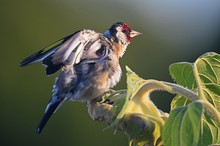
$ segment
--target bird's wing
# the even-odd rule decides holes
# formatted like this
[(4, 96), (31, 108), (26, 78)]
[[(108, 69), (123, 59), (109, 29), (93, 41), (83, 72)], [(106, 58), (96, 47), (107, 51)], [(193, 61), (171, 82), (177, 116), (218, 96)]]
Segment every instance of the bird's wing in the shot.
[(59, 70), (62, 66), (67, 65), (73, 65), (79, 63), (81, 59), (83, 54), (83, 50), (84, 50), (86, 45), (92, 40), (90, 39), (96, 39), (98, 38), (100, 34), (95, 32), (96, 31), (88, 30), (81, 30), (62, 39), (61, 39), (45, 48), (30, 56), (23, 60), (20, 64), (21, 66), (25, 66), (36, 62), (40, 62), (47, 67), (46, 70), (46, 74), (49, 75), (54, 73)]
[(72, 37), (72, 36), (76, 33), (72, 34), (61, 39), (53, 43), (39, 51), (31, 55), (23, 60), (22, 61), (20, 64), (21, 67), (26, 66), (30, 64), (37, 63), (35, 62), (40, 62), (44, 59), (52, 54), (63, 44)]

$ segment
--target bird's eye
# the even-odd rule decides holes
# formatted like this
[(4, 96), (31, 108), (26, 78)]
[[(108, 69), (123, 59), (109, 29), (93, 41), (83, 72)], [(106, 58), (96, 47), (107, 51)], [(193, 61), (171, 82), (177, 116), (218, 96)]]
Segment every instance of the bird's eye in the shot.
[(121, 31), (126, 34), (130, 34), (131, 31), (127, 29), (125, 29)]

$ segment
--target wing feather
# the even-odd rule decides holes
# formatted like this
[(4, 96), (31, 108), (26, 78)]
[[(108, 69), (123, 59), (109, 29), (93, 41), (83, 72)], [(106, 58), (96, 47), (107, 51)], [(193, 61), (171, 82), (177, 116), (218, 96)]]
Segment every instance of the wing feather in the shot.
[(20, 64), (21, 66), (25, 66), (36, 62), (40, 62), (47, 67), (46, 70), (46, 75), (50, 75), (54, 73), (59, 70), (62, 66), (67, 65), (71, 65), (78, 64), (82, 58), (85, 47), (91, 41), (89, 40), (93, 39), (97, 40), (100, 34), (95, 32), (96, 31), (88, 30), (81, 30), (58, 41), (54, 43), (34, 54), (30, 56), (23, 60)]
[(34, 64), (33, 63), (44, 61), (42, 60), (46, 58), (55, 52), (55, 50), (56, 50), (64, 43), (75, 34), (70, 34), (72, 35), (69, 35), (53, 43), (41, 50), (37, 52), (32, 55), (31, 55), (23, 60), (20, 64), (21, 67), (26, 66), (30, 64)]

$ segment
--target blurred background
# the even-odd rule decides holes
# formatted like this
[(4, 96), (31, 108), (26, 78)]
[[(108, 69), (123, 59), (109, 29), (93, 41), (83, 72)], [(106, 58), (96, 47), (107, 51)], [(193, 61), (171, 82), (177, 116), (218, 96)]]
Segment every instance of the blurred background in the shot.
[[(112, 146), (128, 146), (127, 138), (122, 132), (118, 132), (114, 135), (114, 130), (110, 129), (103, 132), (103, 128), (107, 126), (105, 123), (94, 122), (89, 116), (87, 112), (87, 108), (85, 104), (74, 102), (66, 102), (56, 113), (50, 120), (41, 135), (37, 135), (34, 130), (43, 114), (46, 105), (51, 96), (51, 91), (54, 80), (57, 74), (49, 77), (45, 76), (45, 72), (41, 64), (37, 64), (24, 68), (19, 68), (19, 62), (26, 57), (39, 50), (51, 43), (75, 31), (85, 28), (93, 29), (99, 32), (103, 32), (110, 27), (112, 23), (119, 21), (123, 21), (129, 24), (135, 30), (142, 32), (144, 34), (134, 39), (121, 60), (121, 65), (124, 70), (126, 64), (141, 77), (147, 79), (155, 79), (173, 82), (169, 74), (168, 68), (171, 63), (184, 61), (193, 62), (199, 56), (208, 51), (214, 51), (219, 53), (220, 47), (220, 0), (178, 1), (167, 1), (121, 0), (113, 1), (83, 0), (79, 1), (73, 0), (21, 0), (17, 1), (9, 0), (2, 0), (0, 6), (0, 43), (1, 47), (0, 60), (1, 65), (0, 78), (0, 96), (1, 100), (0, 111), (0, 126), (1, 131), (0, 140), (0, 145), (5, 146), (37, 146), (41, 145), (48, 146), (52, 145), (55, 146), (88, 145), (95, 146), (99, 145)], [(152, 99), (159, 108), (169, 113), (169, 105), (171, 100), (174, 95), (159, 92), (152, 94)], [(114, 89), (121, 89), (126, 88), (125, 71), (122, 80)]]

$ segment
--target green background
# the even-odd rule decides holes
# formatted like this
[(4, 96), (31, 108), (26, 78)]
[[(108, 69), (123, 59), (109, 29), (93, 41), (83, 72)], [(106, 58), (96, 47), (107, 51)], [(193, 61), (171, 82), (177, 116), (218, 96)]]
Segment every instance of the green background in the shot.
[[(37, 146), (42, 145), (49, 146), (51, 145), (56, 146), (61, 145), (65, 146), (76, 145), (101, 145), (110, 146), (114, 145), (127, 146), (127, 138), (122, 132), (118, 132), (114, 135), (114, 129), (102, 131), (107, 125), (103, 123), (94, 122), (88, 115), (86, 105), (78, 102), (66, 102), (50, 120), (41, 135), (37, 135), (34, 130), (40, 119), (43, 114), (46, 105), (51, 96), (51, 91), (54, 80), (57, 74), (49, 77), (45, 76), (45, 72), (41, 64), (37, 64), (24, 68), (19, 68), (19, 62), (26, 57), (53, 42), (75, 31), (85, 28), (93, 29), (99, 32), (103, 32), (110, 27), (111, 24), (118, 21), (123, 21), (129, 24), (135, 30), (142, 32), (143, 34), (134, 39), (121, 60), (121, 65), (124, 70), (126, 64), (139, 75), (143, 78), (148, 79), (154, 78), (159, 80), (172, 81), (169, 75), (168, 68), (171, 63), (182, 61), (192, 62), (199, 56), (205, 52), (210, 51), (219, 52), (220, 46), (220, 1), (216, 0), (185, 1), (181, 2), (173, 1), (153, 1), (135, 0), (104, 1), (93, 0), (95, 1), (57, 0), (22, 0), (18, 1), (8, 0), (1, 0), (0, 9), (0, 43), (1, 47), (0, 60), (1, 65), (0, 78), (0, 132), (0, 146)], [(166, 93), (152, 93), (153, 99), (158, 107), (165, 111), (169, 111), (169, 102), (173, 96)], [(126, 88), (125, 74), (123, 74), (122, 80), (114, 89)]]

